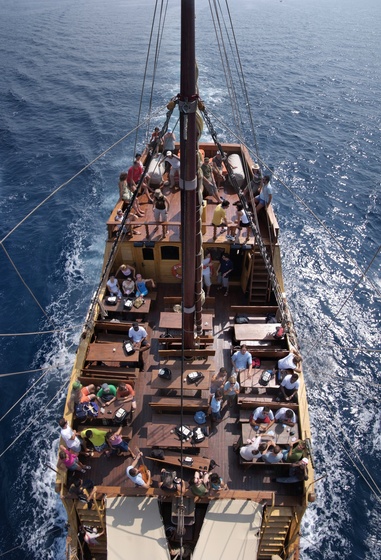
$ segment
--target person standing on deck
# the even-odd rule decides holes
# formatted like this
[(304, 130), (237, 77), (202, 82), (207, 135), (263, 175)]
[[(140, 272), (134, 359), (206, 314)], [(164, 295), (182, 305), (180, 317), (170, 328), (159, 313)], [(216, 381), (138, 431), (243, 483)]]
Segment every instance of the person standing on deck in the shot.
[[(180, 174), (180, 158), (176, 155), (174, 155), (172, 151), (169, 151), (165, 152), (165, 157), (159, 163), (163, 161), (169, 164), (170, 164), (169, 179), (169, 183), (171, 187), (175, 187), (175, 179), (176, 173)], [(168, 185), (168, 182), (164, 184)]]
[[(156, 189), (154, 192), (153, 202), (153, 206), (154, 218), (156, 222), (167, 222), (168, 218), (169, 207), (170, 207), (168, 198), (162, 193), (161, 189)], [(167, 226), (163, 225), (163, 237), (166, 237), (167, 233)]]
[(218, 389), (222, 389), (227, 379), (227, 372), (226, 368), (222, 367), (221, 367), (218, 373), (216, 373), (212, 376), (211, 381), (210, 393), (211, 395), (215, 394)]
[(247, 370), (247, 373), (245, 377), (250, 377), (252, 370), (252, 358), (251, 353), (247, 350), (247, 346), (245, 344), (241, 344), (240, 349), (233, 354), (231, 359), (233, 367), (231, 374), (236, 377), (243, 371)]
[(217, 204), (218, 204), (224, 200), (218, 195), (218, 190), (216, 184), (214, 180), (212, 168), (209, 162), (210, 161), (208, 157), (205, 157), (202, 166), (201, 164), (201, 169), (203, 177), (203, 186), (206, 190), (209, 196), (212, 196), (215, 200)]
[(234, 238), (235, 243), (239, 243), (240, 238), (240, 234), (243, 228), (247, 229), (246, 230), (246, 237), (244, 243), (248, 243), (250, 236), (250, 221), (241, 202), (236, 203), (237, 214), (237, 218), (236, 222), (237, 224), (235, 238), (231, 235), (227, 235), (227, 240), (233, 240)]
[(218, 282), (223, 285), (218, 287), (218, 290), (225, 288), (225, 296), (227, 296), (229, 292), (229, 277), (232, 272), (234, 268), (232, 261), (230, 259), (228, 254), (224, 253), (221, 258), (219, 268), (217, 272), (218, 276)]
[(88, 455), (88, 450), (84, 442), (77, 436), (77, 432), (71, 428), (65, 418), (62, 418), (58, 421), (61, 428), (61, 436), (65, 443), (67, 448), (75, 453), (80, 453), (83, 446), (84, 453)]
[(211, 256), (210, 250), (206, 250), (204, 254), (204, 258), (202, 261), (202, 272), (203, 282), (206, 289), (206, 294), (205, 292), (206, 297), (209, 297), (210, 293), (211, 282), (211, 278), (213, 266)]
[(258, 196), (261, 190), (262, 186), (262, 174), (260, 168), (258, 164), (253, 164), (252, 168), (253, 178), (243, 191), (243, 195), (245, 196), (247, 201), (250, 206), (252, 206), (252, 202), (256, 196)]
[(229, 408), (235, 404), (238, 393), (239, 394), (240, 390), (240, 386), (235, 376), (231, 376), (224, 386), (224, 399), (227, 400)]
[(270, 177), (266, 175), (263, 179), (263, 185), (259, 195), (255, 197), (255, 202), (257, 214), (263, 207), (267, 208), (271, 202), (273, 195), (273, 188), (270, 182)]
[(227, 219), (226, 212), (227, 209), (230, 205), (229, 201), (223, 200), (221, 204), (218, 204), (214, 211), (212, 221), (212, 225), (216, 227), (221, 227), (220, 234), (224, 233), (229, 224)]
[(175, 152), (175, 143), (176, 139), (175, 135), (172, 130), (172, 128), (168, 128), (166, 133), (164, 134), (163, 139), (163, 153), (165, 153), (168, 151)]
[(221, 409), (223, 398), (223, 392), (221, 389), (217, 389), (215, 393), (211, 396), (209, 408), (208, 412), (211, 416), (212, 421), (216, 422), (220, 422), (221, 420)]

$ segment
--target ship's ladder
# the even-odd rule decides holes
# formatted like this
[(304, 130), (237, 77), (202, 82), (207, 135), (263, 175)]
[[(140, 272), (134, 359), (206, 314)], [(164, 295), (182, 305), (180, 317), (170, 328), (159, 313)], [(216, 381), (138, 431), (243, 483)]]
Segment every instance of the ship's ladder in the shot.
[(269, 303), (271, 296), (271, 286), (266, 266), (260, 251), (256, 244), (252, 255), (251, 270), (249, 282), (249, 302), (254, 305), (257, 304)]
[[(76, 509), (79, 520), (79, 524), (88, 527), (97, 528), (99, 533), (105, 530), (105, 505), (104, 500), (97, 499), (95, 494), (93, 508), (89, 510), (86, 503), (83, 503), (78, 500), (76, 502)], [(106, 533), (97, 539), (97, 544), (95, 545), (87, 544), (92, 552), (96, 552), (100, 554), (106, 554), (107, 550)]]
[(290, 507), (272, 507), (265, 511), (262, 523), (261, 531), (261, 535), (257, 559), (270, 560), (273, 555), (282, 555), (285, 547), (285, 543), (288, 536), (291, 524), (294, 518), (294, 510)]

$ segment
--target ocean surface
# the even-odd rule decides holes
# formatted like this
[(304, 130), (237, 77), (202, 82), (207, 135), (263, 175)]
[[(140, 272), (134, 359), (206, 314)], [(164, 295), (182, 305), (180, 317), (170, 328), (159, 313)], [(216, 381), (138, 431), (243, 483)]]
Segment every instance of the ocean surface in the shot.
[[(380, 343), (381, 143), (381, 5), (379, 0), (233, 0), (230, 5), (254, 119), (261, 160), (275, 167), (274, 205), (280, 223), (285, 286), (298, 331), (308, 387), (317, 479), (315, 504), (311, 504), (301, 526), (302, 560), (366, 559), (377, 560), (381, 557), (380, 394), (381, 372)], [(100, 279), (106, 220), (116, 200), (118, 174), (129, 166), (135, 149), (133, 133), (60, 190), (23, 221), (42, 201), (115, 142), (136, 127), (154, 0), (61, 0), (0, 0), (0, 208), (1, 212), (0, 337), (0, 558), (19, 560), (63, 560), (65, 556), (65, 514), (54, 489), (54, 466), (58, 442), (57, 419), (62, 413), (67, 382), (89, 300)], [(206, 0), (197, 1), (197, 31), (200, 92), (210, 112), (231, 126), (232, 113)], [(178, 61), (179, 2), (170, 0), (153, 93), (153, 110), (158, 111), (179, 89)], [(215, 125), (221, 140), (236, 140), (219, 125)], [(243, 121), (243, 137), (251, 144), (249, 120)], [(164, 113), (149, 121), (149, 130), (163, 122)], [(147, 116), (149, 93), (145, 93), (141, 121)], [(139, 130), (137, 148), (142, 148), (147, 128)], [(43, 330), (54, 333), (20, 336), (16, 333), (37, 333)]]

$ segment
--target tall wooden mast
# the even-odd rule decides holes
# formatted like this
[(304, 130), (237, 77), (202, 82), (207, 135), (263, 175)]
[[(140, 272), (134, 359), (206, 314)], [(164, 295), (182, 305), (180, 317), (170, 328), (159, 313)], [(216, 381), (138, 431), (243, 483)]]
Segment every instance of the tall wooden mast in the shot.
[(196, 271), (196, 225), (199, 208), (197, 190), (197, 142), (196, 121), (197, 99), (196, 69), (195, 56), (195, 0), (182, 0), (181, 5), (181, 66), (179, 107), (180, 111), (180, 127), (181, 175), (182, 231), (182, 256), (184, 331), (184, 348), (194, 348), (195, 301)]

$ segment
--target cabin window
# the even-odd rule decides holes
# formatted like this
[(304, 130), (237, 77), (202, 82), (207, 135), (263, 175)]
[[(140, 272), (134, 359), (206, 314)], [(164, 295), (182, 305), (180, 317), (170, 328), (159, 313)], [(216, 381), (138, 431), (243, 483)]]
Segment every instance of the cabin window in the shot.
[(161, 247), (161, 260), (176, 260), (176, 261), (180, 260), (180, 248), (177, 246), (172, 246), (166, 245)]
[(143, 259), (143, 260), (148, 261), (153, 261), (154, 259), (154, 252), (153, 248), (149, 248), (145, 247), (142, 249)]

